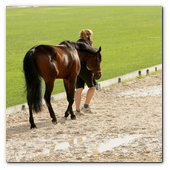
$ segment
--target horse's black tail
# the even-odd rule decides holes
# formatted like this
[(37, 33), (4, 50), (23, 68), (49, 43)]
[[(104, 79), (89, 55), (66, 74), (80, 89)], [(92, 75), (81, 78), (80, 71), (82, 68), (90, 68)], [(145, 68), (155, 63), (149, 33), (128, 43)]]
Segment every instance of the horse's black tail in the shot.
[(34, 59), (35, 47), (34, 47), (28, 51), (25, 56), (23, 62), (23, 69), (25, 76), (26, 86), (27, 96), (27, 100), (29, 107), (30, 108), (34, 111), (36, 112), (40, 112), (42, 107), (42, 93), (41, 78), (39, 73)]

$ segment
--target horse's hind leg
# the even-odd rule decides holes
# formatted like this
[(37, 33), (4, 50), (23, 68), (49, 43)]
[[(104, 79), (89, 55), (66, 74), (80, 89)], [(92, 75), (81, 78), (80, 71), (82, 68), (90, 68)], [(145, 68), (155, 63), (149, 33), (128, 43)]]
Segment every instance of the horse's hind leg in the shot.
[(46, 102), (46, 104), (50, 113), (51, 119), (52, 117), (52, 122), (53, 124), (57, 124), (57, 120), (55, 114), (51, 105), (51, 100), (50, 102), (51, 98), (51, 94), (53, 90), (54, 84), (54, 80), (50, 82), (46, 82), (46, 89), (45, 93), (44, 98)]
[(31, 126), (30, 128), (33, 129), (31, 128), (36, 128), (36, 126), (34, 122), (32, 110), (29, 106), (30, 118), (29, 119)]
[(29, 115), (30, 113), (29, 121), (31, 125), (30, 129), (35, 128), (36, 128), (36, 126), (34, 122), (33, 114), (32, 109), (32, 105), (30, 104), (29, 95), (30, 94), (27, 94), (27, 98), (29, 109)]

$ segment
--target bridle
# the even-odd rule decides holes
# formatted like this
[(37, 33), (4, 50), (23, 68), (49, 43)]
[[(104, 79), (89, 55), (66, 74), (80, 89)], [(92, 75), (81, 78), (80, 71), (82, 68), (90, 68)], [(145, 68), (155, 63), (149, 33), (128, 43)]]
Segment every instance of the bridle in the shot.
[(100, 62), (99, 57), (98, 55), (97, 60), (98, 69), (97, 73), (99, 74), (100, 73), (101, 75), (102, 71), (103, 70), (98, 70), (100, 69), (99, 60)]
[[(100, 62), (99, 57), (98, 55), (97, 59), (97, 63), (98, 69), (97, 74), (101, 74), (102, 72), (102, 70), (100, 70), (99, 60)], [(89, 68), (86, 64), (86, 68), (91, 71), (94, 72)], [(94, 73), (93, 74), (94, 76)]]
[[(92, 86), (94, 86), (94, 80), (93, 82), (94, 77), (94, 73), (86, 64), (86, 68), (92, 72), (91, 78)], [(102, 70), (101, 72), (99, 63), (100, 61), (98, 56), (97, 59), (97, 63), (98, 69), (97, 74), (101, 74)], [(94, 70), (95, 70), (95, 69), (94, 68)]]

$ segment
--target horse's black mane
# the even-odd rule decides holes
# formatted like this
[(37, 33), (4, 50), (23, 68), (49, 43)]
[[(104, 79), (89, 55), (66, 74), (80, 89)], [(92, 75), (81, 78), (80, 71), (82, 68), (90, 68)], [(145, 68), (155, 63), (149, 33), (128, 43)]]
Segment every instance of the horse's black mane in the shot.
[(62, 42), (58, 45), (65, 45), (69, 48), (76, 48), (77, 50), (86, 51), (87, 51), (94, 54), (95, 52), (96, 54), (97, 50), (89, 45), (85, 43), (81, 42), (77, 42), (66, 40)]

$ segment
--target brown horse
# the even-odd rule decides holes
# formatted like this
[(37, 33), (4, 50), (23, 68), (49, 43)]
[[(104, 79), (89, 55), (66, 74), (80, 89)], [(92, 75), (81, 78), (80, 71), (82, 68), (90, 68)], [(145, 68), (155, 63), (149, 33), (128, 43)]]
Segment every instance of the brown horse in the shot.
[(29, 108), (30, 117), (29, 120), (32, 128), (36, 127), (33, 117), (33, 111), (40, 112), (42, 107), (42, 96), (41, 77), (44, 79), (46, 87), (44, 98), (52, 119), (52, 123), (54, 124), (58, 123), (50, 101), (52, 91), (53, 91), (55, 79), (59, 78), (63, 79), (66, 92), (67, 95), (68, 107), (65, 113), (65, 119), (71, 114), (71, 119), (77, 119), (73, 112), (72, 107), (74, 100), (75, 87), (78, 74), (80, 70), (80, 62), (87, 61), (87, 67), (93, 71), (95, 80), (101, 78), (101, 69), (100, 65), (101, 61), (101, 57), (100, 50), (101, 52), (101, 47), (97, 50), (93, 48), (89, 45), (84, 44), (86, 43), (68, 41), (64, 41), (59, 45), (55, 46), (49, 45), (41, 45), (35, 46), (28, 51), (25, 56), (23, 62), (23, 70), (25, 75), (27, 96), (27, 100)]

